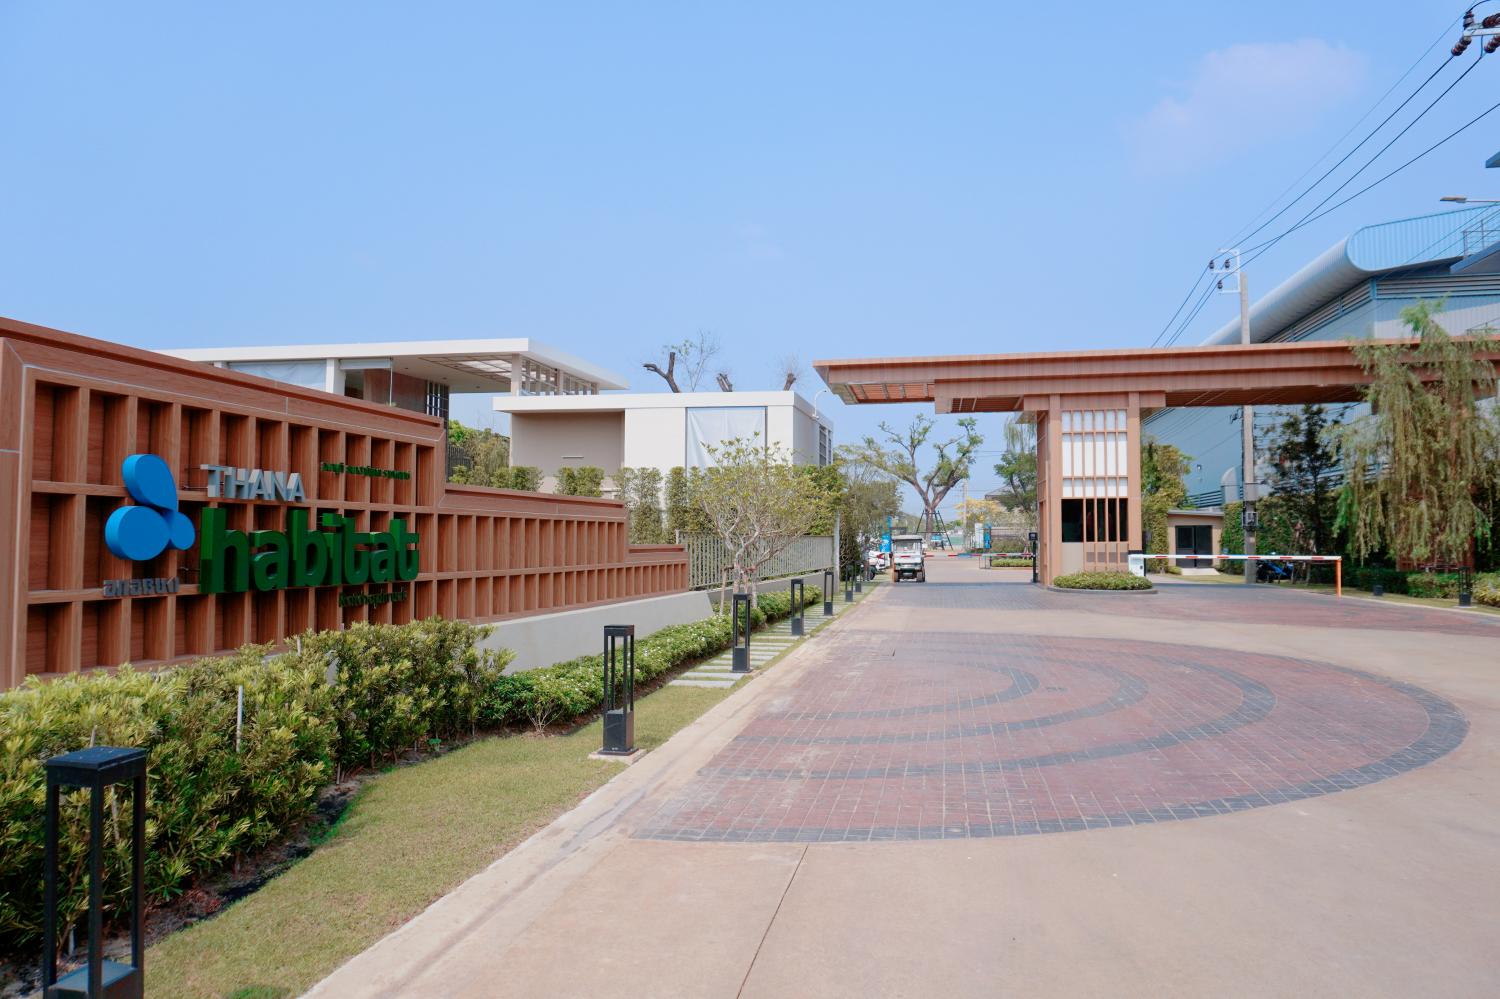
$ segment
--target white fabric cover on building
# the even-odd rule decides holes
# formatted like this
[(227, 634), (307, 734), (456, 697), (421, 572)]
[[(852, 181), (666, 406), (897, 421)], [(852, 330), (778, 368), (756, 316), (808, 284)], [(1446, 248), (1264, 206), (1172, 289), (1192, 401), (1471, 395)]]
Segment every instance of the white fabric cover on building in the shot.
[(686, 409), (686, 450), (684, 468), (707, 468), (715, 465), (708, 448), (721, 446), (724, 442), (738, 438), (747, 441), (754, 437), (762, 443), (767, 441), (767, 416), (765, 407), (700, 407)]
[(231, 362), (227, 365), (231, 370), (275, 380), (285, 383), (321, 390), (325, 389), (326, 364), (324, 360), (296, 361)]

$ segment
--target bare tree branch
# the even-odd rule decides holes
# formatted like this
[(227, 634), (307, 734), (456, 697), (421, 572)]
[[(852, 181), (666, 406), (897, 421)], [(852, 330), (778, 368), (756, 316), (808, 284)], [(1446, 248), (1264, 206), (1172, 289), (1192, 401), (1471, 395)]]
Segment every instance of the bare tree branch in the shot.
[(677, 353), (676, 349), (668, 349), (666, 370), (651, 362), (643, 364), (643, 368), (656, 374), (663, 378), (673, 393), (678, 393), (682, 392), (675, 378), (675, 372)]

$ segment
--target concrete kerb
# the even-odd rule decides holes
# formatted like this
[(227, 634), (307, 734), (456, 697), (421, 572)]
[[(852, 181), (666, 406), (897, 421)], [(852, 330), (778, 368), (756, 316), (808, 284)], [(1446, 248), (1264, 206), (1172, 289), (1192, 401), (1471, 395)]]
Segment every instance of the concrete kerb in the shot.
[[(799, 662), (798, 653), (817, 637), (843, 625), (850, 615), (847, 611), (773, 660), (784, 665), (759, 683), (738, 685), (722, 700), (659, 746), (619, 773), (564, 814), (440, 898), (421, 913), (333, 971), (304, 995), (313, 997), (382, 996), (403, 993), (408, 982), (463, 945), (493, 949), (496, 941), (513, 939), (611, 851), (628, 840), (632, 828), (628, 816), (632, 807), (648, 796), (669, 796), (690, 781), (734, 736), (757, 708), (797, 681), (812, 661)], [(880, 598), (886, 587), (878, 587), (855, 606)], [(474, 936), (483, 927), (482, 939)]]

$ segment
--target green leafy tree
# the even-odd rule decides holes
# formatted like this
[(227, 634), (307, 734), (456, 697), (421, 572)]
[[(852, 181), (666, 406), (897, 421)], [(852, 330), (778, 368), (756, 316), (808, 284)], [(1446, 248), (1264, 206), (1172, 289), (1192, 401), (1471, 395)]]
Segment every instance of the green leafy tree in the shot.
[[(1174, 508), (1182, 508), (1187, 502), (1187, 491), (1184, 477), (1191, 469), (1191, 460), (1175, 446), (1148, 439), (1141, 450), (1142, 514), (1143, 531), (1150, 537), (1150, 548), (1165, 551), (1172, 541), (1168, 536), (1168, 512)], [(1165, 571), (1166, 560), (1148, 560), (1149, 571)]]
[(707, 533), (709, 529), (702, 513), (695, 500), (695, 494), (703, 479), (703, 472), (699, 469), (688, 470), (678, 465), (667, 473), (665, 494), (666, 540), (674, 542), (679, 536), (696, 533)]
[(1323, 405), (1305, 404), (1298, 411), (1289, 412), (1260, 445), (1259, 450), (1269, 461), (1271, 491), (1282, 514), (1290, 521), (1290, 543), (1283, 549), (1267, 544), (1264, 503), (1258, 511), (1257, 547), (1264, 551), (1288, 551), (1294, 547), (1307, 549), (1314, 553), (1332, 553), (1337, 515), (1335, 489), (1329, 484), (1339, 469), (1338, 457), (1332, 440), (1331, 428), (1334, 424)]
[(595, 466), (581, 466), (579, 467), (565, 467), (558, 470), (556, 492), (561, 495), (592, 497), (601, 497), (604, 470)]
[(487, 486), (498, 488), (513, 488), (510, 470), (510, 438), (487, 429), (469, 427), (450, 419), (448, 427), (448, 454), (449, 480), (456, 483)]
[(1007, 508), (1024, 516), (1023, 531), (1037, 531), (1037, 473), (1036, 434), (1034, 422), (1015, 420), (1005, 426), (1005, 449), (994, 469), (1002, 483), (1001, 488), (991, 493), (991, 497)]
[[(936, 442), (932, 438), (937, 425), (931, 418), (919, 414), (908, 428), (898, 431), (885, 422), (878, 425), (884, 439), (866, 436), (860, 444), (844, 450), (845, 459), (853, 464), (868, 466), (909, 485), (915, 492), (923, 507), (924, 530), (935, 522), (938, 510), (950, 491), (969, 476), (983, 439), (977, 429), (977, 421), (970, 416), (956, 421), (960, 432)], [(923, 470), (920, 452), (929, 446), (937, 455), (930, 468)]]
[(1488, 357), (1496, 350), (1495, 340), (1483, 334), (1463, 339), (1451, 338), (1433, 316), (1443, 304), (1420, 302), (1402, 311), (1402, 317), (1417, 337), (1416, 344), (1358, 341), (1351, 348), (1371, 380), (1365, 394), (1372, 411), (1348, 423), (1337, 437), (1337, 452), (1346, 474), (1338, 505), (1338, 525), (1348, 528), (1353, 551), (1362, 558), (1383, 549), (1418, 563), (1465, 563), (1472, 557), (1477, 541), (1486, 542), (1491, 533), (1490, 513), (1482, 504), (1484, 493), (1497, 477), (1497, 427), (1494, 409), (1478, 407), (1476, 398), (1495, 394), (1496, 372)]

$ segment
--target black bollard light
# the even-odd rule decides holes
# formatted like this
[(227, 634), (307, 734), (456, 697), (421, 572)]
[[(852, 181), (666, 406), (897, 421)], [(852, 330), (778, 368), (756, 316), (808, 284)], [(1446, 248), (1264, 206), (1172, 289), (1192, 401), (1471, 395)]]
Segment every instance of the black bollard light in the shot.
[(634, 752), (634, 719), (635, 625), (605, 625), (604, 630), (603, 667), (604, 671), (604, 714), (602, 755), (628, 755)]
[[(147, 753), (144, 749), (100, 746), (79, 750), (51, 758), (44, 763), (47, 777), (45, 824), (44, 925), (43, 941), (42, 984), (45, 999), (139, 999), (144, 996), (144, 959), (143, 936)], [(60, 794), (63, 788), (86, 788), (90, 789), (88, 944), (88, 963), (58, 980), (57, 973), (57, 879)], [(103, 959), (103, 909), (104, 791), (108, 786), (133, 783), (131, 949), (130, 965)]]
[(1372, 585), (1371, 595), (1375, 597), (1384, 597), (1384, 587), (1382, 583), (1377, 582)]
[(793, 578), (790, 583), (791, 614), (790, 631), (793, 636), (802, 636), (804, 632), (804, 605), (805, 601), (804, 588), (804, 582), (799, 578)]
[(1037, 560), (1038, 544), (1038, 533), (1033, 531), (1028, 533), (1028, 539), (1031, 552), (1032, 583), (1036, 585), (1039, 581)]
[[(733, 595), (732, 610), (732, 638), (733, 642), (732, 659), (732, 671), (738, 673), (748, 672), (750, 668), (750, 634), (752, 623), (750, 594), (746, 593), (737, 593)], [(743, 604), (743, 619), (740, 609)]]
[(863, 574), (857, 571), (854, 575), (853, 578), (854, 589), (856, 593), (862, 593), (862, 578)]
[(853, 582), (847, 577), (843, 579), (844, 591), (844, 603), (853, 603)]
[(1472, 580), (1473, 572), (1471, 567), (1463, 566), (1459, 568), (1459, 580), (1458, 607), (1472, 607)]
[(834, 575), (832, 569), (826, 569), (823, 574), (823, 588), (824, 608), (823, 613), (826, 618), (834, 615), (833, 596), (834, 582)]

